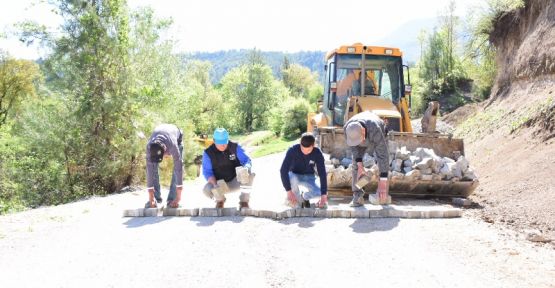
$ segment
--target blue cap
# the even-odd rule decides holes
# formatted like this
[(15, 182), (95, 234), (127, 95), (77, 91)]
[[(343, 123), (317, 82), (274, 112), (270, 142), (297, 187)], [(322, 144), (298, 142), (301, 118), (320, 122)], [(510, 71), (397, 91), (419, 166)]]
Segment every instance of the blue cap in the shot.
[(216, 128), (213, 135), (214, 143), (220, 145), (228, 144), (229, 139), (229, 135), (226, 129), (224, 128)]

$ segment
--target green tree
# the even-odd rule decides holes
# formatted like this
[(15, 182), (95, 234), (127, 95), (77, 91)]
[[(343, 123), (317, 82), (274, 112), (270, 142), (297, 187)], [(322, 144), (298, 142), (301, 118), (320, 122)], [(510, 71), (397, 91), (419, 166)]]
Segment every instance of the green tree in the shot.
[(19, 109), (22, 102), (32, 96), (36, 96), (36, 91), (35, 87), (42, 78), (42, 75), (37, 64), (27, 60), (21, 60), (13, 59), (0, 53), (0, 127), (5, 124), (9, 115), (15, 113)]
[(103, 193), (116, 191), (125, 186), (131, 184), (138, 160), (138, 140), (133, 120), (138, 118), (138, 109), (133, 103), (132, 98), (129, 46), (129, 20), (126, 2), (121, 0), (85, 1), (68, 1), (60, 0), (55, 2), (58, 13), (64, 17), (63, 34), (52, 43), (53, 54), (47, 61), (47, 67), (52, 79), (52, 87), (62, 94), (69, 94), (68, 103), (73, 119), (66, 128), (73, 138), (63, 149), (74, 164), (74, 169), (67, 169), (71, 192), (74, 184), (83, 186), (93, 193)]
[(238, 117), (236, 120), (244, 130), (250, 132), (254, 129), (263, 128), (267, 126), (267, 119), (270, 108), (273, 106), (275, 97), (272, 90), (274, 79), (272, 73), (271, 68), (263, 63), (259, 53), (255, 50), (250, 55), (247, 63), (237, 68), (233, 69), (225, 75), (222, 81), (222, 89), (226, 103), (230, 104), (234, 107)]
[(282, 70), (282, 75), (283, 81), (285, 86), (290, 89), (291, 93), (294, 97), (301, 97), (307, 99), (309, 95), (310, 89), (313, 84), (317, 82), (318, 77), (317, 73), (312, 73), (309, 69), (298, 64), (292, 64), (288, 66), (290, 67)]

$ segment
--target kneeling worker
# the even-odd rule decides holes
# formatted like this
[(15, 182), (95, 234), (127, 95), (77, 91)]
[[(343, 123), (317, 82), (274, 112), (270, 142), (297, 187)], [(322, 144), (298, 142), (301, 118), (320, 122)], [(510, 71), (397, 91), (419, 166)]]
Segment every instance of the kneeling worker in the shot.
[[(327, 180), (323, 155), (319, 148), (314, 147), (315, 141), (315, 137), (310, 133), (304, 133), (301, 138), (300, 144), (295, 144), (289, 148), (283, 161), (280, 171), (283, 186), (287, 192), (287, 199), (290, 206), (295, 207), (300, 203), (302, 208), (309, 208), (310, 204), (309, 200), (313, 198), (320, 197), (318, 205), (321, 209), (327, 205)], [(320, 186), (316, 182), (316, 177), (315, 173), (316, 169), (320, 180)]]
[[(254, 173), (250, 173), (252, 165), (251, 160), (246, 154), (242, 147), (237, 143), (230, 141), (228, 133), (223, 127), (215, 129), (213, 137), (214, 143), (205, 150), (202, 159), (202, 168), (203, 174), (208, 183), (204, 187), (203, 191), (206, 196), (216, 201), (216, 208), (223, 208), (226, 199), (223, 193), (232, 192), (240, 189), (241, 184), (246, 185), (252, 185), (252, 181), (254, 177)], [(243, 190), (240, 195), (239, 202), (240, 208), (249, 208), (248, 202), (251, 195)], [(238, 181), (237, 170), (244, 173), (244, 177), (240, 177), (241, 182)], [(229, 187), (229, 192), (218, 184), (218, 182)], [(240, 166), (245, 169), (235, 169)], [(225, 181), (225, 184), (221, 181)]]

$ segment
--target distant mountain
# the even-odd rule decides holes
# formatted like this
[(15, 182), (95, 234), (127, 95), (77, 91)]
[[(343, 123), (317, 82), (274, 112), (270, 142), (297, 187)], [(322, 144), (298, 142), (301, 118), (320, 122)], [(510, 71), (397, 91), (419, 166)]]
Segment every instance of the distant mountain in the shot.
[(421, 30), (425, 30), (429, 33), (432, 32), (437, 23), (437, 18), (426, 18), (424, 19), (417, 19), (406, 22), (397, 28), (391, 33), (379, 41), (379, 45), (400, 48), (403, 53), (404, 63), (414, 63), (420, 58), (420, 44), (418, 40), (418, 36)]
[[(420, 44), (417, 37), (422, 29), (432, 32), (437, 23), (437, 18), (427, 18), (412, 20), (404, 23), (387, 36), (372, 45), (393, 47), (400, 48), (403, 53), (405, 63), (415, 63), (420, 56)], [(222, 77), (230, 70), (243, 64), (251, 50), (247, 49), (241, 49), (239, 50), (231, 50), (212, 52), (200, 52), (182, 55), (185, 61), (193, 59), (207, 61), (212, 63), (211, 79), (214, 84), (219, 83)], [(296, 63), (308, 67), (312, 71), (318, 73), (322, 82), (322, 78), (324, 63), (325, 51), (304, 51), (293, 53), (262, 51), (261, 54), (267, 64), (271, 67), (275, 77), (279, 78), (282, 63), (286, 55), (290, 63)]]
[[(211, 80), (214, 84), (219, 83), (221, 79), (228, 71), (245, 63), (251, 50), (246, 49), (232, 50), (212, 52), (200, 52), (182, 55), (185, 61), (193, 59), (198, 60), (208, 61), (212, 63)], [(286, 55), (290, 63), (296, 63), (309, 68), (312, 72), (317, 72), (321, 77), (323, 69), (325, 52), (321, 51), (303, 51), (294, 53), (276, 52), (269, 52), (261, 51), (261, 54), (266, 63), (271, 67), (275, 77), (279, 78), (282, 64)]]

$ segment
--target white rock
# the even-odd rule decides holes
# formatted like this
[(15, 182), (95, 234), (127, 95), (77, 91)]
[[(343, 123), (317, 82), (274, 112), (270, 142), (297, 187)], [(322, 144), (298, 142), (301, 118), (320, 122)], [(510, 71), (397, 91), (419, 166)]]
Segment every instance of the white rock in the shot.
[(400, 172), (401, 171), (402, 163), (403, 165), (403, 160), (399, 159), (395, 159), (394, 161), (393, 159), (391, 170), (394, 171)]
[(466, 172), (464, 174), (463, 179), (466, 180), (476, 180), (478, 178), (476, 174), (473, 170), (472, 168), (468, 168)]
[(550, 242), (553, 240), (544, 236), (540, 231), (536, 230), (527, 230), (523, 231), (526, 233), (526, 238), (528, 241), (535, 242), (540, 242), (545, 243)]
[(374, 157), (371, 156), (367, 153), (365, 153), (363, 159), (363, 166), (369, 168), (367, 167), (371, 167), (375, 164), (376, 164)]
[(421, 170), (428, 169), (426, 168), (431, 168), (431, 167), (433, 163), (433, 159), (430, 157), (425, 157), (427, 158), (423, 158), (423, 160), (415, 164), (413, 168)]
[(447, 180), (452, 178), (453, 176), (452, 172), (451, 171), (450, 165), (454, 165), (454, 162), (450, 163), (445, 163), (441, 168), (439, 172), (443, 179), (447, 179)]
[(395, 156), (396, 159), (407, 160), (408, 160), (411, 155), (411, 152), (407, 150), (406, 146), (404, 146), (400, 148), (402, 149), (397, 149)]
[(464, 173), (468, 170), (469, 164), (468, 160), (463, 156), (460, 156), (457, 160), (457, 164), (462, 173)]
[(419, 178), (421, 176), (421, 172), (418, 170), (411, 170), (413, 171), (409, 171), (405, 176), (407, 177), (411, 177), (415, 179)]

